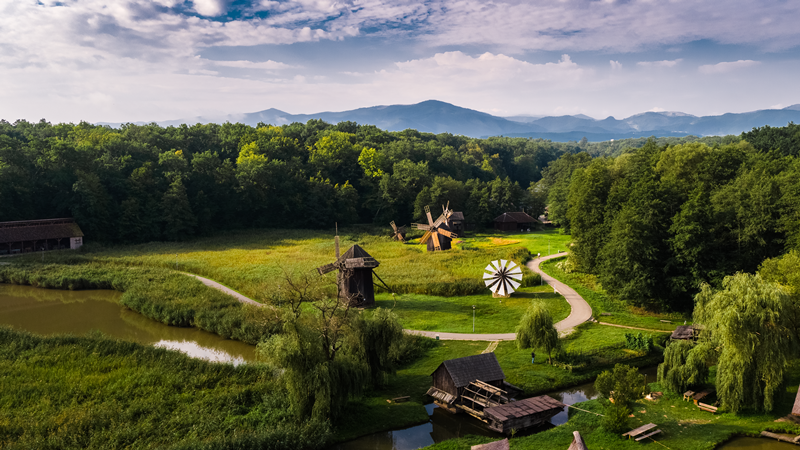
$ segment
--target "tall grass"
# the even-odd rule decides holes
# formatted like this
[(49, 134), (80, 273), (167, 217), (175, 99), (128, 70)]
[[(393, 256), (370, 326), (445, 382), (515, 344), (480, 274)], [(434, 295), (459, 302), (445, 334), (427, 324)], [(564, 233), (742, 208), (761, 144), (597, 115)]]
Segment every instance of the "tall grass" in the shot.
[(63, 261), (71, 264), (36, 264), (26, 263), (0, 266), (0, 283), (24, 284), (42, 288), (59, 289), (111, 289), (122, 291), (121, 303), (147, 317), (169, 325), (184, 327), (197, 327), (224, 337), (249, 343), (256, 344), (264, 337), (276, 332), (280, 326), (276, 318), (267, 310), (242, 304), (232, 297), (204, 285), (195, 279), (163, 268), (154, 267), (128, 267), (117, 264), (97, 262), (88, 262), (83, 258), (73, 258)]
[(235, 366), (198, 360), (173, 351), (95, 336), (78, 337), (68, 336), (41, 337), (0, 326), (0, 439), (0, 447), (22, 449), (115, 449), (119, 448), (214, 449), (318, 449), (325, 445), (330, 436), (326, 426), (312, 423), (297, 423), (288, 411), (284, 393), (274, 381), (270, 371), (258, 365)]

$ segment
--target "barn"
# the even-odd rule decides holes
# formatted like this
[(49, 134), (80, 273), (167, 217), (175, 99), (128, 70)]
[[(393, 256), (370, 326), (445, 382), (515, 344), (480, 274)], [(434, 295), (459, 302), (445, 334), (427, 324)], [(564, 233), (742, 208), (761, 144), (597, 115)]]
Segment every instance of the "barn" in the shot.
[(509, 231), (514, 232), (528, 229), (538, 224), (538, 220), (523, 212), (506, 212), (494, 219), (495, 229), (502, 231)]
[(69, 248), (76, 249), (82, 246), (84, 234), (73, 218), (61, 218), (59, 219), (51, 219), (5, 222), (0, 222), (0, 255), (25, 253)]

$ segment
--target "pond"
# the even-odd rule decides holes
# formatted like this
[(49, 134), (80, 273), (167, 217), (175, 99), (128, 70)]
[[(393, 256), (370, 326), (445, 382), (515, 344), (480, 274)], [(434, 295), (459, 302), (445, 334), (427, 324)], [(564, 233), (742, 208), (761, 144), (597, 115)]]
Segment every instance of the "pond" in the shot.
[(742, 437), (737, 437), (717, 448), (720, 450), (784, 450), (797, 449), (798, 447), (792, 444), (766, 438)]
[(73, 291), (43, 289), (26, 286), (0, 284), (0, 325), (8, 325), (15, 329), (43, 335), (66, 334), (82, 335), (94, 329), (108, 336), (136, 342), (179, 350), (191, 356), (207, 360), (237, 364), (255, 360), (255, 346), (223, 338), (215, 334), (194, 328), (172, 327), (150, 319), (121, 305), (119, 301), (121, 293), (109, 290), (95, 290)]

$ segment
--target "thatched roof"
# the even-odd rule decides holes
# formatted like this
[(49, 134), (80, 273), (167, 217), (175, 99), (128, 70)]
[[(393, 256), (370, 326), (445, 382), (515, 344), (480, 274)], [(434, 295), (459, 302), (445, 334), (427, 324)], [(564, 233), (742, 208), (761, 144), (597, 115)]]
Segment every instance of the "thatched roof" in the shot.
[(450, 375), (457, 389), (468, 385), (473, 381), (478, 380), (488, 382), (503, 380), (505, 376), (494, 353), (487, 353), (470, 356), (444, 361), (439, 367), (444, 366)]
[(795, 415), (800, 416), (800, 389), (799, 389), (794, 403), (792, 411), (792, 415)]
[(579, 432), (577, 430), (573, 432), (574, 438), (568, 450), (588, 450), (588, 449), (583, 440)]
[(466, 221), (464, 217), (463, 212), (453, 212), (449, 218), (448, 220), (451, 221), (457, 221), (455, 222), (462, 221), (460, 222)]
[(494, 219), (494, 222), (500, 222), (523, 223), (535, 223), (538, 221), (531, 216), (523, 212), (506, 212)]
[(671, 339), (676, 340), (689, 340), (693, 338), (694, 330), (693, 326), (689, 325), (681, 325), (676, 327), (671, 336)]
[(510, 418), (521, 417), (536, 414), (550, 410), (564, 408), (566, 405), (546, 395), (529, 398), (485, 409), (484, 413), (488, 416), (497, 421), (502, 422)]
[(77, 237), (83, 237), (84, 235), (77, 223), (72, 218), (62, 218), (60, 219), (54, 219), (23, 221), (5, 222), (0, 222), (0, 243), (4, 243), (28, 241)]
[(471, 446), (471, 450), (509, 450), (509, 442), (507, 438), (502, 440), (479, 445)]

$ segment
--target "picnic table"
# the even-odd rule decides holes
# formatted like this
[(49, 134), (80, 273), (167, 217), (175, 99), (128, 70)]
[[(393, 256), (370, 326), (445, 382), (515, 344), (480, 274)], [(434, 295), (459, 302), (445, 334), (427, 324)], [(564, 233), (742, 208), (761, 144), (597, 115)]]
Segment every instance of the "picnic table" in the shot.
[(630, 438), (634, 438), (637, 442), (649, 437), (653, 436), (661, 432), (661, 430), (649, 431), (657, 427), (657, 425), (652, 423), (648, 423), (650, 424), (643, 425), (635, 429), (625, 433), (621, 436), (627, 436)]
[(686, 401), (690, 399), (697, 393), (693, 392), (695, 391), (689, 390), (683, 394), (683, 400)]
[(692, 397), (694, 401), (694, 404), (697, 405), (699, 401), (703, 399), (707, 396), (714, 392), (714, 390), (712, 389), (704, 389), (704, 390), (698, 393), (697, 393)]

